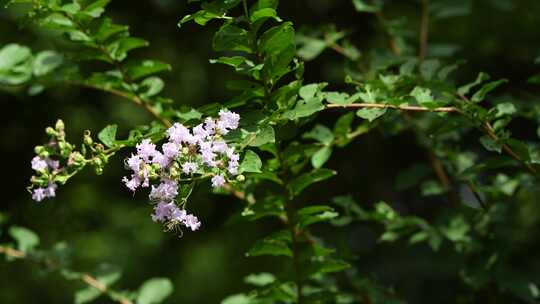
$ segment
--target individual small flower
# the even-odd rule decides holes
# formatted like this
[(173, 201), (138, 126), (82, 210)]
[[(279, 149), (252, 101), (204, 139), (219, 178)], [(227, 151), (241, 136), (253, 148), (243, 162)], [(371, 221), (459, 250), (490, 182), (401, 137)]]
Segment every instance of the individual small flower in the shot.
[(154, 208), (154, 212), (152, 215), (152, 220), (156, 222), (164, 222), (168, 220), (173, 212), (177, 207), (176, 206), (173, 202), (165, 203), (167, 202), (159, 202)]
[(138, 172), (140, 169), (141, 165), (143, 161), (142, 160), (138, 155), (133, 155), (132, 153), (132, 156), (127, 159), (126, 163), (129, 169), (130, 169), (135, 172)]
[(193, 214), (189, 214), (185, 217), (184, 224), (185, 226), (190, 228), (193, 232), (194, 231), (198, 230), (201, 225), (201, 223), (196, 216), (192, 215)]
[(240, 117), (237, 113), (231, 112), (227, 110), (220, 110), (218, 114), (219, 114), (219, 119), (217, 122), (217, 128), (221, 134), (226, 134), (231, 130), (233, 130), (237, 128), (239, 124)]
[(149, 196), (150, 200), (161, 201), (171, 201), (175, 199), (178, 194), (178, 185), (175, 181), (169, 180), (165, 180), (160, 185), (156, 187), (152, 186), (151, 192)]
[(147, 163), (150, 162), (150, 159), (153, 158), (156, 153), (156, 148), (155, 144), (152, 143), (150, 139), (145, 139), (140, 143), (136, 145), (137, 152), (140, 158)]
[(208, 137), (214, 134), (212, 129), (206, 129), (203, 124), (200, 124), (193, 128), (193, 134), (200, 140), (206, 139)]
[(127, 188), (134, 192), (137, 188), (141, 185), (142, 181), (137, 175), (133, 174), (131, 177), (131, 179), (126, 178), (128, 177), (123, 177), (122, 181), (123, 181)]
[(46, 197), (51, 198), (56, 196), (56, 192), (57, 186), (55, 183), (51, 182), (50, 182), (47, 188), (45, 188), (45, 193)]
[(224, 179), (223, 175), (216, 175), (211, 179), (212, 185), (215, 189), (216, 188), (222, 187), (225, 183), (225, 177)]
[(31, 164), (31, 166), (33, 170), (37, 171), (41, 171), (46, 169), (48, 166), (46, 160), (38, 156), (36, 156), (32, 159)]
[(198, 170), (198, 166), (196, 163), (192, 162), (186, 162), (182, 165), (182, 169), (183, 173), (187, 174), (191, 174), (196, 172)]
[(32, 199), (37, 202), (41, 202), (43, 199), (47, 197), (45, 192), (45, 188), (36, 188), (38, 189), (34, 189), (32, 195)]
[(188, 128), (187, 128), (183, 125), (179, 123), (176, 123), (166, 131), (170, 140), (175, 143), (179, 144), (183, 142), (187, 143), (193, 141), (192, 136)]
[(57, 186), (54, 182), (50, 182), (48, 186), (45, 188), (38, 188), (34, 189), (32, 195), (32, 199), (37, 202), (41, 202), (43, 199), (47, 198), (51, 198), (56, 196), (56, 190)]
[(171, 159), (176, 158), (179, 153), (180, 149), (180, 145), (172, 142), (168, 142), (164, 144), (163, 144), (162, 148), (163, 152), (163, 155)]
[(49, 158), (46, 158), (45, 160), (47, 164), (47, 166), (53, 170), (57, 170), (60, 166), (60, 164), (58, 160), (54, 160)]
[(169, 166), (171, 162), (171, 159), (165, 156), (165, 155), (158, 151), (156, 151), (153, 158), (152, 163), (158, 164), (162, 167), (160, 168), (165, 168)]
[(221, 153), (225, 153), (228, 149), (228, 147), (226, 143), (222, 140), (218, 140), (220, 141), (214, 141), (211, 148), (213, 152)]
[(230, 174), (234, 175), (238, 174), (239, 164), (237, 161), (229, 161), (227, 170), (228, 170)]
[(187, 216), (188, 215), (186, 211), (183, 209), (181, 209), (176, 206), (175, 205), (175, 209), (171, 211), (170, 217), (169, 217), (171, 221), (178, 222), (184, 224)]

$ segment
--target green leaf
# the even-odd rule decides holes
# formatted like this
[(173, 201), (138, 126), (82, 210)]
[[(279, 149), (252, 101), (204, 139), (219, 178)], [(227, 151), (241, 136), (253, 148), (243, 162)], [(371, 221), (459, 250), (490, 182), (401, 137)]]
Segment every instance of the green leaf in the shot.
[(241, 28), (231, 24), (224, 24), (220, 29), (215, 35), (213, 41), (213, 46), (214, 50), (219, 51), (241, 51), (249, 53), (253, 52), (251, 45), (252, 44), (248, 36), (248, 32)]
[(101, 291), (93, 287), (89, 286), (77, 291), (74, 295), (74, 300), (75, 304), (83, 304), (91, 302), (101, 296)]
[(410, 95), (415, 98), (417, 102), (421, 105), (432, 104), (434, 101), (433, 97), (431, 93), (431, 90), (417, 86), (411, 91)]
[(349, 104), (351, 103), (349, 99), (350, 98), (349, 94), (345, 93), (337, 92), (326, 92), (324, 93), (324, 97), (329, 103), (338, 104)]
[(355, 9), (359, 12), (363, 12), (374, 13), (378, 12), (382, 9), (383, 3), (383, 1), (381, 0), (368, 1), (364, 0), (352, 0)]
[(324, 106), (322, 102), (323, 98), (321, 97), (316, 97), (306, 100), (304, 99), (297, 101), (295, 108), (282, 114), (285, 119), (293, 120), (304, 117), (310, 116), (324, 109)]
[(335, 171), (327, 169), (316, 169), (304, 174), (294, 179), (289, 183), (288, 187), (291, 194), (295, 196), (299, 195), (304, 189), (313, 184), (327, 179), (336, 175)]
[(490, 76), (487, 74), (483, 72), (480, 72), (475, 81), (466, 85), (462, 86), (458, 88), (458, 94), (461, 95), (465, 95), (469, 93), (472, 88), (490, 79)]
[(297, 55), (305, 61), (309, 61), (314, 59), (320, 55), (327, 47), (327, 43), (323, 40), (310, 37), (297, 35), (298, 40), (301, 45), (297, 51)]
[(277, 280), (276, 279), (274, 275), (270, 273), (260, 273), (256, 274), (251, 274), (246, 277), (245, 277), (244, 281), (245, 283), (260, 287), (268, 285), (273, 283)]
[(321, 168), (328, 160), (332, 154), (332, 150), (333, 151), (331, 147), (323, 147), (320, 149), (312, 155), (311, 159), (311, 163), (314, 168)]
[(173, 285), (169, 279), (165, 278), (153, 278), (148, 280), (140, 287), (136, 303), (139, 304), (149, 304), (160, 303), (166, 299), (173, 291)]
[(501, 85), (508, 82), (509, 81), (505, 79), (501, 79), (496, 81), (490, 82), (482, 86), (480, 90), (478, 91), (472, 96), (471, 101), (475, 102), (479, 102), (484, 100), (486, 95)]
[(29, 48), (16, 44), (9, 44), (0, 49), (0, 83), (11, 85), (19, 85), (29, 80), (32, 75), (32, 55)]
[(517, 110), (514, 104), (510, 102), (505, 102), (503, 103), (497, 104), (496, 108), (497, 112), (496, 117), (500, 117), (506, 115), (512, 115), (516, 113), (518, 111)]
[(110, 1), (111, 0), (97, 0), (86, 6), (82, 12), (84, 14), (93, 18), (97, 18), (101, 16), (104, 12), (106, 7)]
[(11, 237), (16, 240), (18, 250), (26, 253), (34, 250), (39, 244), (39, 238), (37, 234), (30, 230), (23, 227), (14, 226), (10, 227), (8, 232)]
[(340, 272), (347, 269), (351, 267), (351, 265), (345, 261), (333, 259), (325, 259), (323, 260), (315, 261), (310, 264), (307, 270), (308, 274), (311, 275), (330, 273)]
[(258, 155), (254, 152), (250, 150), (247, 150), (245, 154), (244, 158), (241, 164), (240, 165), (240, 173), (246, 172), (261, 173), (262, 162)]
[(254, 23), (260, 20), (268, 18), (272, 18), (279, 22), (283, 21), (277, 16), (277, 13), (275, 9), (271, 8), (263, 8), (253, 12), (250, 17), (251, 22)]
[(366, 119), (370, 122), (371, 122), (378, 118), (386, 113), (387, 109), (385, 108), (362, 108), (364, 109), (359, 109), (356, 113), (357, 116), (361, 118)]
[(494, 140), (486, 135), (483, 136), (479, 138), (482, 145), (486, 150), (494, 152), (501, 153), (502, 151), (502, 144)]
[(157, 77), (149, 77), (145, 79), (144, 79), (140, 84), (139, 90), (138, 91), (141, 97), (145, 98), (145, 99), (156, 95), (160, 93), (164, 87), (164, 82), (161, 78)]
[(171, 69), (170, 65), (159, 61), (151, 60), (144, 60), (140, 61), (132, 61), (125, 65), (125, 70), (126, 68), (127, 73), (132, 80), (136, 80), (159, 72), (166, 71)]
[(126, 58), (129, 51), (138, 48), (144, 47), (149, 45), (147, 41), (143, 39), (139, 38), (131, 37), (123, 37), (113, 42), (107, 46), (107, 51), (112, 58), (118, 61), (122, 61)]
[(98, 137), (107, 147), (111, 148), (115, 146), (116, 141), (117, 125), (113, 124), (115, 125), (109, 125), (107, 126), (98, 133)]
[(63, 63), (63, 56), (53, 51), (42, 51), (36, 55), (33, 64), (33, 74), (38, 77), (45, 75), (49, 73), (58, 67)]
[(271, 28), (264, 33), (259, 40), (258, 48), (262, 52), (267, 55), (278, 55), (291, 46), (294, 46), (295, 42), (295, 34), (294, 29), (291, 22), (287, 22), (280, 25)]
[(334, 135), (331, 130), (327, 127), (323, 125), (317, 124), (312, 130), (306, 133), (304, 133), (302, 137), (305, 139), (312, 139), (316, 140), (325, 145), (329, 145), (333, 142), (334, 138)]
[(326, 221), (329, 221), (335, 218), (339, 215), (332, 207), (328, 206), (321, 205), (319, 206), (313, 206), (305, 207), (297, 211), (297, 221), (300, 227), (306, 227), (315, 223)]
[(423, 78), (428, 81), (432, 80), (441, 65), (440, 61), (435, 59), (430, 59), (423, 61), (420, 65), (420, 72)]
[(275, 143), (275, 132), (273, 127), (269, 125), (266, 125), (259, 129), (257, 133), (255, 139), (248, 145), (251, 146), (257, 147), (270, 143)]
[(249, 304), (253, 303), (253, 298), (244, 294), (234, 294), (236, 295), (231, 295), (225, 298), (221, 303), (222, 304)]
[(281, 256), (285, 256), (292, 257), (292, 252), (288, 245), (288, 241), (289, 243), (291, 238), (289, 231), (280, 231), (258, 241), (254, 245), (248, 252), (245, 256), (251, 257), (264, 255)]
[(301, 98), (305, 100), (309, 100), (313, 98), (318, 95), (327, 84), (328, 83), (313, 83), (315, 84), (310, 84), (303, 86), (299, 89), (298, 93)]

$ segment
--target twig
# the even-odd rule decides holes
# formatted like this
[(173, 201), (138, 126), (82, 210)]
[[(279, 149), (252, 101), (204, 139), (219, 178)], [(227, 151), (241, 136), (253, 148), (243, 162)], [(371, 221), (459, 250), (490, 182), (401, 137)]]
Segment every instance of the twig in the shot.
[[(104, 284), (91, 275), (86, 273), (82, 273), (80, 280), (86, 284), (98, 290), (103, 294), (107, 294), (109, 291), (108, 287)], [(29, 257), (25, 252), (5, 246), (0, 245), (0, 253), (4, 253), (7, 256), (14, 258), (21, 259), (25, 259)], [(127, 298), (121, 296), (115, 299), (111, 298), (121, 304), (133, 304), (133, 302)], [(51, 264), (49, 260), (49, 264)]]
[(124, 98), (141, 107), (147, 111), (163, 124), (163, 125), (167, 127), (171, 127), (172, 123), (168, 120), (160, 116), (160, 114), (155, 111), (153, 107), (150, 106), (146, 100), (140, 98), (139, 96), (115, 89), (111, 88), (107, 88), (94, 85), (84, 82), (75, 82), (71, 81), (70, 84), (80, 86), (97, 90), (105, 92)]
[[(511, 149), (508, 145), (503, 143), (502, 146), (503, 151), (511, 157), (520, 163), (526, 170), (530, 172), (534, 175), (537, 175), (537, 170), (529, 164), (524, 161), (518, 154)], [(499, 139), (490, 123), (487, 121), (484, 122), (482, 127), (486, 134), (494, 141), (499, 142)], [(462, 95), (458, 95), (462, 100), (469, 103), (471, 102), (466, 96)]]
[[(502, 148), (504, 152), (505, 152), (511, 157), (517, 161), (525, 168), (533, 174), (536, 175), (537, 173), (536, 169), (529, 164), (527, 163), (515, 152), (506, 144), (502, 144)], [(485, 130), (487, 135), (493, 140), (497, 142), (499, 141), (499, 139), (490, 123), (489, 122), (485, 122), (483, 126), (484, 130)]]
[(374, 103), (353, 103), (351, 104), (327, 104), (326, 108), (330, 109), (331, 108), (383, 108), (401, 110), (408, 111), (431, 112), (445, 112), (449, 113), (452, 112), (456, 112), (460, 113), (461, 112), (458, 108), (452, 107), (443, 107), (431, 108), (419, 106), (399, 105), (384, 104)]
[(428, 47), (429, 27), (429, 0), (422, 0), (422, 13), (420, 31), (419, 54), (419, 60), (422, 61), (424, 60), (427, 54)]

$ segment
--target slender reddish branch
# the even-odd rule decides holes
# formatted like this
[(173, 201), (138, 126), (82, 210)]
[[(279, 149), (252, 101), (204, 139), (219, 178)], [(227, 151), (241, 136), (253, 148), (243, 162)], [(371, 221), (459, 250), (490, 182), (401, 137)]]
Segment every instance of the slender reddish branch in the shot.
[(443, 107), (431, 108), (419, 106), (401, 105), (382, 104), (376, 103), (353, 103), (351, 104), (327, 104), (325, 108), (348, 108), (352, 109), (361, 108), (383, 108), (401, 110), (407, 111), (430, 112), (456, 112), (460, 113), (461, 112), (458, 108), (452, 107)]

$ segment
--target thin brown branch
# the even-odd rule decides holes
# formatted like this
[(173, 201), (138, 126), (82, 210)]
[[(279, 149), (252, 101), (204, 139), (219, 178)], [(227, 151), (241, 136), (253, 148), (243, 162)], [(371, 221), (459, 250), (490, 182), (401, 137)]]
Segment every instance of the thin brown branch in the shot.
[[(511, 157), (519, 163), (528, 171), (534, 175), (537, 175), (537, 170), (529, 164), (527, 163), (515, 152), (506, 144), (502, 144), (502, 150)], [(495, 131), (489, 122), (486, 121), (482, 127), (486, 134), (494, 141), (499, 142), (500, 140), (498, 136), (496, 135)], [(457, 96), (465, 102), (471, 102), (466, 96), (462, 95)]]
[[(535, 175), (537, 174), (537, 170), (529, 164), (526, 162), (515, 152), (506, 144), (502, 144), (502, 148), (504, 152), (517, 161), (526, 169)], [(484, 130), (485, 130), (487, 135), (493, 140), (497, 142), (499, 141), (499, 139), (490, 123), (486, 122), (483, 126)]]
[(401, 110), (406, 111), (429, 112), (448, 112), (446, 113), (455, 112), (459, 113), (461, 112), (458, 108), (452, 107), (443, 107), (431, 108), (419, 106), (399, 105), (384, 104), (374, 103), (353, 103), (351, 104), (327, 104), (326, 108), (330, 109), (331, 108), (355, 108), (353, 109), (362, 108), (381, 108)]
[(141, 107), (147, 111), (158, 120), (166, 127), (171, 127), (172, 123), (168, 120), (164, 118), (158, 113), (155, 110), (146, 100), (140, 98), (139, 96), (111, 88), (106, 88), (98, 86), (83, 82), (70, 82), (72, 84), (106, 92), (124, 98)]
[(423, 61), (426, 57), (428, 49), (429, 27), (429, 0), (422, 0), (422, 12), (420, 29), (419, 56), (419, 61)]
[[(109, 291), (108, 287), (104, 284), (89, 274), (85, 273), (82, 273), (80, 280), (86, 284), (99, 290), (102, 294), (107, 294)], [(5, 246), (0, 245), (0, 252), (10, 257), (20, 259), (25, 259), (29, 257), (25, 252)], [(127, 298), (123, 297), (119, 297), (116, 299), (112, 299), (119, 303), (124, 304), (133, 304), (133, 302)], [(48, 265), (53, 264), (57, 264), (50, 261), (46, 261)]]

